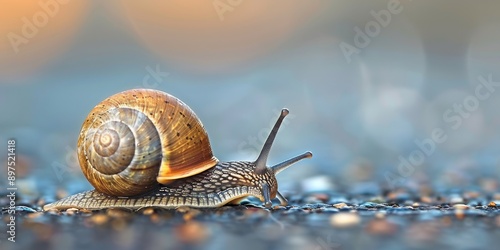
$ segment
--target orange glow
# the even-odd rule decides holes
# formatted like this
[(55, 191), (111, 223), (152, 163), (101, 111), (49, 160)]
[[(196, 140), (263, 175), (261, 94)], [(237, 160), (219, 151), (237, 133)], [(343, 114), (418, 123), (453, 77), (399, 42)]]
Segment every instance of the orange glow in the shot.
[(66, 48), (71, 41), (74, 33), (80, 25), (87, 6), (87, 1), (49, 0), (29, 0), (24, 1), (12, 0), (2, 1), (0, 12), (1, 21), (0, 24), (0, 34), (2, 37), (0, 40), (0, 76), (4, 82), (18, 82), (34, 76), (34, 73), (49, 62)]
[(311, 1), (283, 0), (279, 1), (217, 0), (213, 1), (179, 0), (161, 1), (147, 0), (143, 1), (125, 0), (120, 2), (123, 13), (131, 23), (136, 33), (148, 48), (153, 52), (174, 65), (194, 72), (213, 73), (226, 72), (268, 54), (292, 37), (294, 31), (298, 30), (302, 24), (307, 24), (308, 18), (321, 6), (320, 1)]

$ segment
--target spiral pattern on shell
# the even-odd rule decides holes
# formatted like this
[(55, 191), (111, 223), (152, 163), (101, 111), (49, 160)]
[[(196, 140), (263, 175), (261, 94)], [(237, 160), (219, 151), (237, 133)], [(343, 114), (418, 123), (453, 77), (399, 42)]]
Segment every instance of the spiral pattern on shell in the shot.
[(106, 194), (117, 196), (133, 196), (146, 193), (160, 183), (167, 184), (173, 180), (195, 175), (216, 165), (218, 161), (212, 154), (208, 136), (201, 122), (190, 108), (177, 98), (164, 92), (154, 90), (136, 89), (122, 92), (114, 95), (101, 102), (91, 111), (82, 127), (78, 143), (78, 157), (83, 173), (96, 190)]

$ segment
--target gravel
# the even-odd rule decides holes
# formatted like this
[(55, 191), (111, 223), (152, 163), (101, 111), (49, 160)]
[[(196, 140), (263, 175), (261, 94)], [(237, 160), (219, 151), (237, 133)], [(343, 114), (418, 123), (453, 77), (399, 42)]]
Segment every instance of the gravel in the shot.
[[(173, 210), (147, 208), (137, 211), (114, 209), (93, 212), (76, 210), (42, 212), (41, 208), (46, 202), (42, 199), (29, 200), (17, 196), (16, 217), (16, 243), (8, 242), (7, 230), (0, 231), (1, 249), (90, 249), (94, 248), (131, 249), (221, 249), (227, 248), (248, 249), (394, 249), (408, 248), (413, 249), (447, 248), (460, 249), (493, 249), (500, 244), (500, 209), (499, 194), (489, 192), (447, 191), (430, 195), (398, 189), (379, 193), (355, 192), (313, 192), (302, 194), (285, 194), (291, 203), (286, 207), (274, 206), (272, 210), (264, 209), (258, 200), (250, 198), (237, 206), (226, 206), (215, 209), (199, 209), (183, 207)], [(9, 222), (7, 195), (2, 194), (0, 200), (3, 225)]]

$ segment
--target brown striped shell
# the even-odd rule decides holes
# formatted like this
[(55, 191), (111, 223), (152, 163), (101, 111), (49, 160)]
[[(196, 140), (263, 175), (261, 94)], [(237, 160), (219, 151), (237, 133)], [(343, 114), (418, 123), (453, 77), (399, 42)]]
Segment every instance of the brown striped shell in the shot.
[(134, 89), (115, 94), (98, 104), (90, 113), (83, 124), (78, 141), (78, 157), (83, 173), (96, 190), (106, 194), (117, 196), (134, 196), (147, 192), (160, 184), (167, 184), (173, 180), (195, 175), (216, 165), (218, 161), (212, 154), (208, 136), (201, 122), (190, 108), (180, 100), (169, 94), (161, 91), (142, 89)]

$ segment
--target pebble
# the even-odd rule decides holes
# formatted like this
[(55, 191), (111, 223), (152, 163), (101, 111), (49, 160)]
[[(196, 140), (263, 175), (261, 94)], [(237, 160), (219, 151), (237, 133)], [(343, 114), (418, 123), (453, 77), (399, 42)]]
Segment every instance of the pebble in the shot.
[(499, 203), (495, 201), (491, 201), (488, 205), (488, 207), (497, 207)]
[(335, 227), (341, 228), (345, 228), (352, 227), (361, 223), (361, 217), (356, 213), (337, 213), (339, 214), (335, 214), (330, 217), (330, 224)]
[[(500, 192), (491, 192), (454, 190), (447, 192), (429, 192), (425, 195), (413, 193), (405, 189), (399, 189), (395, 191), (356, 194), (348, 193), (321, 192), (302, 194), (289, 194), (290, 205), (286, 207), (277, 206), (275, 210), (264, 209), (259, 199), (249, 199), (245, 205), (235, 206), (226, 206), (215, 209), (197, 209), (182, 207), (175, 210), (167, 210), (156, 208), (147, 208), (134, 212), (123, 209), (109, 209), (94, 212), (86, 210), (70, 209), (63, 213), (57, 210), (40, 212), (38, 208), (46, 202), (55, 200), (51, 196), (38, 199), (19, 197), (27, 205), (17, 207), (20, 233), (27, 229), (27, 236), (36, 232), (43, 239), (51, 240), (52, 234), (61, 232), (74, 233), (64, 229), (70, 226), (78, 229), (76, 241), (89, 236), (89, 229), (94, 235), (110, 231), (112, 235), (123, 235), (132, 232), (131, 242), (136, 242), (137, 230), (150, 230), (143, 233), (148, 235), (147, 240), (158, 240), (156, 235), (168, 234), (167, 240), (176, 240), (184, 244), (199, 244), (211, 246), (216, 240), (209, 239), (211, 235), (227, 237), (226, 230), (255, 235), (258, 239), (272, 241), (297, 234), (298, 229), (320, 238), (304, 238), (312, 248), (322, 247), (327, 250), (330, 242), (346, 244), (342, 232), (347, 234), (361, 230), (366, 234), (382, 236), (391, 236), (401, 232), (402, 239), (417, 244), (424, 242), (436, 241), (440, 243), (442, 238), (456, 232), (457, 227), (465, 231), (464, 226), (486, 234), (491, 227), (500, 228)], [(8, 223), (8, 218), (4, 207), (2, 221)], [(424, 249), (426, 245), (417, 245), (416, 249)], [(368, 237), (372, 239), (387, 239), (384, 237)], [(42, 227), (35, 223), (43, 223), (47, 227)], [(139, 218), (131, 220), (136, 214)], [(59, 216), (67, 214), (73, 216)], [(346, 228), (351, 230), (338, 230)], [(122, 238), (117, 239), (122, 243)], [(304, 201), (313, 202), (308, 204)]]
[(46, 213), (54, 215), (59, 215), (63, 213), (59, 210), (57, 209), (50, 209), (44, 212)]
[(77, 208), (69, 208), (65, 211), (66, 215), (74, 215), (78, 213), (79, 211), (79, 209)]
[(146, 215), (151, 215), (155, 213), (155, 212), (154, 208), (147, 208), (143, 210), (143, 214)]
[(452, 208), (455, 208), (457, 210), (465, 210), (471, 208), (467, 205), (463, 204), (456, 204), (452, 206), (454, 207)]
[(385, 205), (372, 202), (365, 202), (360, 205), (361, 208), (381, 208), (385, 207)]
[(343, 203), (338, 203), (333, 205), (334, 207), (339, 209), (342, 208), (346, 207), (347, 205), (348, 204), (341, 202)]

